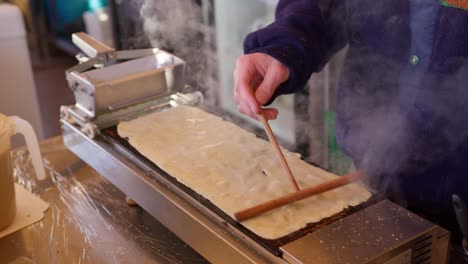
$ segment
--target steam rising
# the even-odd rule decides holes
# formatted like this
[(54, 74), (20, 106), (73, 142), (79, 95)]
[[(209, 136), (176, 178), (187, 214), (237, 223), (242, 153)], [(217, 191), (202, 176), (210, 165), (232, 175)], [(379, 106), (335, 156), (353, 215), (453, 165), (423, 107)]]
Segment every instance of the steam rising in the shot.
[(161, 0), (157, 1), (149, 0), (143, 0), (141, 4), (140, 14), (143, 22), (144, 31), (150, 42), (153, 47), (167, 50), (187, 62), (187, 82), (196, 89), (203, 92), (207, 103), (212, 104), (216, 101), (216, 89), (217, 85), (216, 70), (216, 53), (214, 47), (214, 29), (209, 24), (208, 18), (204, 15), (205, 11), (202, 7), (210, 9), (212, 5), (206, 0), (202, 1), (202, 5), (198, 4), (194, 1), (180, 0)]
[[(398, 194), (400, 178), (394, 178), (403, 172), (422, 173), (432, 164), (444, 159), (448, 153), (453, 153), (468, 136), (468, 115), (464, 114), (466, 106), (465, 98), (468, 98), (468, 90), (463, 82), (468, 74), (468, 65), (462, 65), (457, 73), (447, 78), (425, 75), (424, 79), (411, 78), (412, 72), (403, 70), (402, 61), (393, 60), (393, 56), (382, 56), (371, 50), (352, 50), (355, 61), (347, 60), (343, 68), (341, 86), (345, 87), (338, 96), (342, 100), (337, 107), (339, 120), (336, 124), (347, 123), (350, 127), (338, 129), (342, 134), (337, 135), (340, 145), (348, 145), (346, 152), (352, 156), (362, 158), (353, 161), (358, 169), (363, 169), (370, 178), (369, 182), (375, 189)], [(180, 0), (142, 0), (140, 12), (143, 22), (145, 32), (153, 47), (166, 49), (187, 62), (187, 81), (195, 88), (204, 92), (208, 103), (215, 104), (218, 85), (216, 75), (216, 54), (213, 46), (214, 30), (207, 22), (202, 6), (211, 8), (208, 0), (203, 0), (201, 6), (194, 1)], [(387, 23), (399, 22), (394, 19)], [(365, 113), (364, 109), (373, 109)], [(457, 60), (449, 63), (458, 64)], [(320, 145), (315, 151), (320, 151)]]
[[(337, 106), (341, 119), (345, 120), (350, 124), (350, 128), (337, 137), (345, 138), (349, 145), (347, 152), (363, 158), (355, 161), (357, 167), (364, 170), (369, 177), (369, 182), (376, 190), (391, 194), (395, 200), (402, 200), (400, 185), (401, 181), (407, 181), (415, 175), (423, 175), (430, 172), (431, 167), (445, 160), (459, 148), (468, 137), (467, 125), (468, 117), (465, 112), (468, 91), (462, 81), (468, 74), (468, 65), (462, 65), (455, 74), (442, 77), (436, 73), (432, 75), (430, 70), (426, 71), (424, 76), (412, 68), (402, 67), (401, 62), (393, 61), (384, 57), (374, 58), (361, 56), (362, 59), (368, 59), (367, 65), (375, 67), (382, 67), (381, 71), (387, 76), (379, 76), (373, 81), (366, 72), (358, 70), (359, 61), (347, 61), (344, 66), (343, 81), (347, 89), (353, 89), (349, 93), (338, 95), (342, 100), (341, 104)], [(362, 153), (352, 153), (357, 150)], [(439, 189), (434, 185), (434, 191)], [(365, 108), (371, 112), (365, 112)]]

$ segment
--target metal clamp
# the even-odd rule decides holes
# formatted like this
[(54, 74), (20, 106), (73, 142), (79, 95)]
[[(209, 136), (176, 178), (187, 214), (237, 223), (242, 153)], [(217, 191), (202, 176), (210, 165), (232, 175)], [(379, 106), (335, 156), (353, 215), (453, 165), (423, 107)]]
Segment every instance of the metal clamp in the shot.
[(71, 68), (66, 71), (67, 75), (74, 71), (80, 73), (95, 68), (100, 68), (109, 63), (113, 63), (120, 60), (128, 60), (140, 58), (157, 54), (161, 51), (156, 48), (145, 49), (127, 50), (117, 51), (95, 39), (91, 36), (83, 32), (81, 32), (72, 34), (72, 41), (83, 53), (76, 55), (76, 58), (79, 62), (79, 64)]
[(78, 32), (80, 33), (76, 33), (72, 34), (72, 42), (85, 53), (88, 57), (93, 58), (104, 56), (115, 51), (113, 48), (109, 47), (101, 42), (100, 42), (89, 35), (83, 32)]

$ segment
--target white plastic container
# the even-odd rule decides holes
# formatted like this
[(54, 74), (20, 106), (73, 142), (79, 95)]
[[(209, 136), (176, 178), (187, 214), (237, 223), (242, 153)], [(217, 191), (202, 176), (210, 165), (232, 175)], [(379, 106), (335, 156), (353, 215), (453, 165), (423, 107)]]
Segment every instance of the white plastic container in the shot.
[(26, 38), (26, 34), (22, 15), (20, 11), (16, 6), (9, 4), (0, 4), (0, 112), (10, 115), (15, 115), (20, 116), (31, 123), (39, 138), (43, 139), (43, 131), (40, 116), (37, 95), (32, 72), (32, 68)]
[(8, 117), (0, 114), (0, 230), (5, 228), (13, 222), (16, 214), (16, 203), (14, 182), (12, 166), (10, 154), (10, 139), (13, 135), (18, 133), (23, 135), (27, 144), (33, 166), (36, 172), (36, 176), (42, 181), (45, 177), (45, 173), (37, 139), (33, 129), (28, 122), (16, 116)]

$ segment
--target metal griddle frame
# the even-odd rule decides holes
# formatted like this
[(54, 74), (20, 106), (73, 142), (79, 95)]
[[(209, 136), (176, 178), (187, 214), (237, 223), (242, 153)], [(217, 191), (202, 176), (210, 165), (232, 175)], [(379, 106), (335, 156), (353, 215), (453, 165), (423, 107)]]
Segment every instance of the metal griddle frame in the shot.
[[(348, 207), (341, 212), (323, 220), (317, 223), (309, 223), (306, 227), (280, 238), (272, 240), (263, 238), (257, 235), (229, 216), (207, 199), (181, 183), (175, 178), (164, 171), (151, 161), (142, 155), (123, 138), (118, 135), (116, 126), (112, 126), (101, 130), (93, 140), (112, 147), (118, 154), (131, 161), (135, 165), (143, 168), (149, 176), (155, 179), (164, 178), (164, 184), (177, 188), (181, 192), (189, 196), (197, 203), (203, 206), (205, 210), (210, 211), (216, 214), (223, 225), (235, 228), (245, 236), (251, 239), (276, 256), (281, 257), (280, 247), (322, 227), (332, 223), (371, 205), (381, 200), (381, 197), (374, 196), (366, 202), (354, 207)], [(236, 123), (243, 123), (240, 119), (235, 117), (224, 111), (199, 105), (204, 110), (228, 119)], [(264, 133), (261, 130), (253, 131), (259, 138), (265, 138)], [(155, 111), (160, 111), (163, 109), (156, 109)]]

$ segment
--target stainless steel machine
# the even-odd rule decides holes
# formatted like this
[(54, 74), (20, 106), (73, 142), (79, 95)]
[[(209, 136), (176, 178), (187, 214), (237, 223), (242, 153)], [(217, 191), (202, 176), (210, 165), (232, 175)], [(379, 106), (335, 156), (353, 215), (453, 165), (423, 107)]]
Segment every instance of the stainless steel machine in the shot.
[[(184, 61), (166, 52), (155, 49), (127, 51), (116, 51), (82, 33), (73, 34), (73, 42), (85, 53), (76, 56), (81, 63), (67, 71), (67, 79), (76, 99), (76, 105), (61, 107), (61, 121), (64, 143), (67, 147), (135, 201), (143, 208), (212, 263), (363, 263), (408, 264), (446, 263), (450, 237), (450, 233), (389, 201), (375, 196), (363, 204), (346, 210), (318, 223), (311, 223), (304, 228), (279, 239), (269, 240), (261, 238), (227, 215), (209, 201), (180, 183), (142, 155), (117, 134), (116, 127), (119, 121), (131, 119), (155, 111), (184, 104), (196, 105), (209, 111), (214, 109), (202, 104), (202, 95), (196, 92), (188, 92), (184, 85), (185, 65)], [(216, 113), (223, 113), (216, 108)]]

